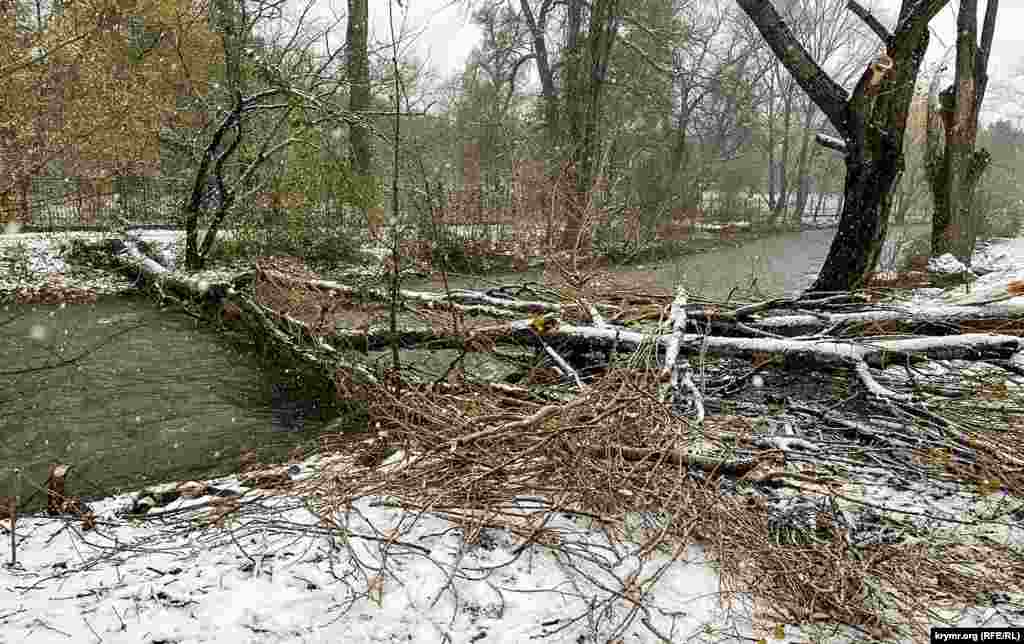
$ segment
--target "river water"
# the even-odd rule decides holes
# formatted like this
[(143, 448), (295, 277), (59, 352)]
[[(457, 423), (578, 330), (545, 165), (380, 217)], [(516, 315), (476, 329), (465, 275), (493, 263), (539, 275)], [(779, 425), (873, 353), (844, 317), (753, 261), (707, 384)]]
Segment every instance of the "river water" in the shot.
[[(609, 271), (616, 284), (641, 290), (647, 285), (672, 290), (681, 284), (690, 295), (724, 301), (734, 290), (748, 297), (773, 297), (797, 293), (811, 285), (827, 255), (835, 230), (829, 227), (775, 235), (704, 253), (683, 256), (671, 261), (641, 266), (612, 267)], [(909, 240), (929, 234), (930, 225), (918, 225), (891, 227), (879, 263), (878, 270), (894, 270)], [(477, 288), (488, 285), (513, 283), (519, 281), (541, 281), (541, 271), (529, 271), (524, 273), (479, 277), (449, 276), (448, 283), (451, 288)], [(442, 289), (443, 282), (436, 277), (427, 282), (412, 284), (411, 288)]]
[[(310, 448), (330, 416), (321, 406), (294, 390), (288, 375), (263, 368), (247, 347), (235, 347), (182, 313), (159, 310), (151, 301), (140, 298), (109, 297), (88, 305), (8, 307), (0, 312), (0, 496), (18, 488), (23, 500), (45, 481), (49, 463), (60, 462), (74, 466), (68, 478), (69, 493), (84, 496), (104, 495), (119, 489), (135, 489), (153, 482), (207, 477), (236, 470), (241, 449), (255, 448), (264, 462), (281, 459), (295, 446)], [(771, 296), (796, 291), (809, 285), (827, 253), (834, 229), (779, 235), (730, 248), (645, 267), (615, 268), (616, 280), (672, 288), (682, 283), (692, 293), (722, 300), (737, 286), (747, 295)], [(902, 238), (927, 233), (927, 225), (894, 231), (882, 261), (890, 263)], [(491, 279), (505, 282), (538, 277), (529, 273)], [(462, 280), (454, 285), (467, 286), (480, 280)], [(38, 506), (45, 496), (37, 493), (32, 505)]]
[(237, 468), (241, 449), (253, 447), (265, 462), (283, 457), (291, 449), (314, 441), (326, 415), (315, 402), (301, 399), (288, 375), (264, 369), (246, 347), (235, 347), (182, 313), (161, 311), (147, 298), (106, 297), (93, 304), (8, 307), (0, 315), (0, 496), (15, 489), (20, 470), (22, 499), (32, 495), (32, 486), (45, 482), (49, 462), (72, 464), (67, 484), (74, 495), (90, 496), (171, 479), (208, 477)]

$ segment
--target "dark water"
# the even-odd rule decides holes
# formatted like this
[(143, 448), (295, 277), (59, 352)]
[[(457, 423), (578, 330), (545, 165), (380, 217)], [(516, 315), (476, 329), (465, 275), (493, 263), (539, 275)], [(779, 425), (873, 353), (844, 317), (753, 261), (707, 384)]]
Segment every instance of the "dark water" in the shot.
[[(828, 253), (835, 231), (830, 228), (782, 234), (747, 242), (737, 247), (725, 248), (706, 253), (684, 256), (672, 261), (642, 266), (614, 267), (610, 270), (616, 282), (623, 285), (652, 286), (671, 289), (683, 284), (691, 295), (723, 301), (735, 289), (748, 297), (772, 297), (796, 293), (810, 286)], [(893, 270), (898, 256), (909, 240), (928, 233), (929, 225), (891, 227), (880, 261), (879, 270)], [(484, 279), (472, 277), (451, 277), (448, 284), (453, 288), (471, 288), (493, 283), (505, 284), (526, 281), (539, 281), (542, 275), (538, 270), (521, 273), (488, 277)], [(440, 288), (440, 281), (434, 278), (431, 282), (411, 285), (420, 288)]]
[(181, 313), (161, 312), (147, 299), (109, 297), (91, 305), (47, 306), (11, 306), (0, 310), (0, 495), (11, 492), (19, 467), (24, 475), (20, 496), (27, 497), (32, 485), (45, 481), (49, 462), (60, 462), (74, 466), (67, 481), (74, 494), (85, 496), (135, 488), (150, 482), (208, 476), (236, 469), (240, 450), (253, 447), (265, 461), (282, 457), (293, 447), (311, 444), (329, 412), (299, 392), (289, 375), (262, 368), (250, 350), (235, 346)]

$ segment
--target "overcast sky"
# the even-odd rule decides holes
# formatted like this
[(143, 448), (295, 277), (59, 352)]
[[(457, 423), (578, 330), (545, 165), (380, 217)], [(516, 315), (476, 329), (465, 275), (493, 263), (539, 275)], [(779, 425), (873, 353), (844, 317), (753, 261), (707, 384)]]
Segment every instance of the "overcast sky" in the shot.
[[(432, 68), (447, 76), (461, 70), (471, 49), (478, 41), (478, 31), (470, 25), (465, 3), (448, 0), (404, 0), (408, 13), (407, 28), (422, 31), (414, 46), (414, 52)], [(1001, 0), (994, 45), (989, 67), (990, 90), (986, 103), (987, 107), (1015, 120), (1024, 119), (1024, 38), (1024, 0)], [(929, 52), (929, 69), (934, 69), (955, 40), (957, 0), (951, 0), (949, 5), (932, 23), (933, 36)], [(388, 32), (388, 3), (384, 0), (370, 0), (370, 9), (373, 35), (386, 40)], [(890, 11), (890, 18), (882, 21), (891, 26), (901, 0), (877, 0), (881, 7)], [(979, 30), (983, 19), (985, 0), (979, 0)]]

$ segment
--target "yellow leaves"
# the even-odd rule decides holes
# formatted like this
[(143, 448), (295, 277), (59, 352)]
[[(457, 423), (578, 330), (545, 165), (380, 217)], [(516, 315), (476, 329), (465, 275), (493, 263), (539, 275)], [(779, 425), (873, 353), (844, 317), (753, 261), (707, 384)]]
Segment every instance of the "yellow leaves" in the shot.
[(993, 479), (983, 479), (978, 481), (977, 482), (978, 493), (985, 496), (999, 493), (1002, 488), (1000, 481)]
[(559, 327), (560, 322), (556, 314), (550, 312), (549, 314), (537, 315), (530, 319), (529, 325), (537, 334), (542, 335), (556, 331)]
[[(104, 168), (140, 159), (147, 168), (158, 160), (157, 127), (174, 115), (179, 96), (206, 81), (210, 64), (218, 61), (219, 41), (206, 25), (204, 4), (187, 0), (80, 0), (68, 4), (61, 14), (52, 16), (43, 33), (17, 40), (4, 59), (18, 64), (0, 64), (0, 103), (13, 107), (4, 111), (9, 135), (0, 141), (0, 157), (17, 159), (17, 166), (8, 169), (14, 178), (32, 171), (43, 159), (60, 156), (80, 170)], [(144, 56), (133, 55), (139, 35), (151, 37), (152, 46)]]
[(928, 450), (925, 454), (913, 460), (918, 460), (924, 464), (944, 468), (949, 466), (952, 460), (952, 454), (950, 450), (938, 448), (933, 448)]

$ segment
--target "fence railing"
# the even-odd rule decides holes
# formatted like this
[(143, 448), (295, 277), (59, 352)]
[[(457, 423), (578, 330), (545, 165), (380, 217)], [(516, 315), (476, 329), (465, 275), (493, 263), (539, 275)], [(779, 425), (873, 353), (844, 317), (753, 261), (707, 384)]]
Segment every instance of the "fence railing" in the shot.
[(0, 221), (17, 223), (30, 228), (48, 230), (74, 228), (102, 228), (118, 218), (124, 218), (137, 225), (174, 226), (178, 224), (178, 207), (182, 193), (182, 183), (162, 178), (138, 177), (98, 180), (47, 178), (35, 178), (0, 196)]

